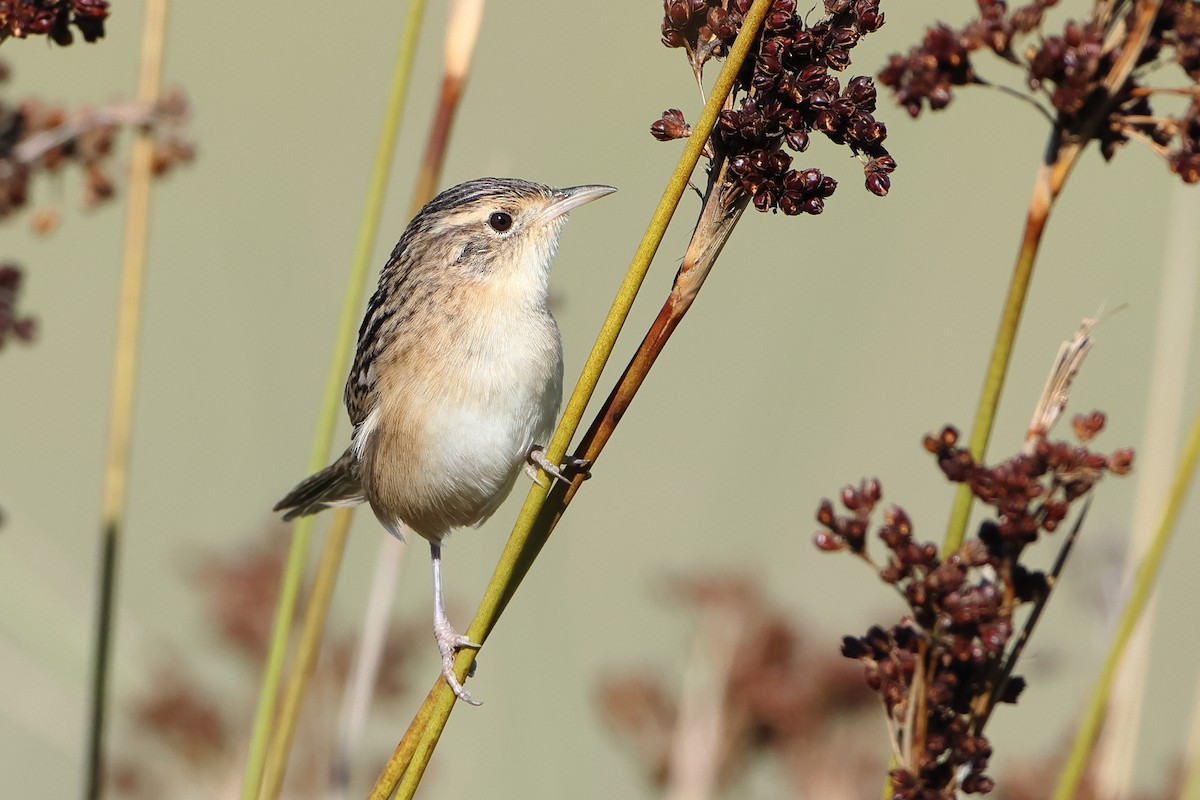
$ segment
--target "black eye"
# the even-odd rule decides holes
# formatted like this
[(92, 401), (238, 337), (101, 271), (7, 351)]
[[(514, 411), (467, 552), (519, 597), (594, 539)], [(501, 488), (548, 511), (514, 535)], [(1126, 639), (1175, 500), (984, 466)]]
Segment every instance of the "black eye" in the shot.
[(512, 227), (513, 219), (511, 215), (507, 213), (498, 211), (491, 214), (488, 219), (488, 223), (496, 232), (506, 232)]

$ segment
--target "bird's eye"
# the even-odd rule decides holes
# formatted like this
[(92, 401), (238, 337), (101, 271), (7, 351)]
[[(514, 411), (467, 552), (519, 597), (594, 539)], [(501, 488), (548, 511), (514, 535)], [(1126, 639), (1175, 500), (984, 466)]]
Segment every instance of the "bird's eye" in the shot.
[(488, 219), (488, 223), (493, 230), (503, 233), (507, 231), (512, 227), (513, 219), (511, 215), (505, 212), (498, 211), (491, 214)]

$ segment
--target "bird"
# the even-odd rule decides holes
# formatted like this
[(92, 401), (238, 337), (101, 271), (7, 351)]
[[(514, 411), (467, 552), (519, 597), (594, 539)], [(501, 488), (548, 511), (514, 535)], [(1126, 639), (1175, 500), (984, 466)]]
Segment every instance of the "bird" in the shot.
[(478, 178), (444, 190), (425, 205), (409, 223), (383, 268), (359, 329), (355, 353), (343, 397), (353, 427), (350, 446), (331, 465), (302, 481), (273, 507), (289, 520), (328, 508), (368, 503), (384, 529), (400, 539), (410, 530), (429, 542), (434, 596), (434, 630), (446, 682), (460, 700), (479, 706), (453, 672), (457, 652), (480, 647), (452, 627), (445, 611), (441, 570), (443, 540), (456, 528), (482, 525), (506, 499), (523, 468), (537, 481), (541, 470), (553, 479), (569, 481), (568, 473), (586, 470), (586, 462), (550, 463), (543, 448), (553, 428), (562, 399), (563, 355), (560, 331), (548, 307), (549, 278), (562, 228), (570, 211), (617, 190), (599, 183), (559, 189), (517, 178)]

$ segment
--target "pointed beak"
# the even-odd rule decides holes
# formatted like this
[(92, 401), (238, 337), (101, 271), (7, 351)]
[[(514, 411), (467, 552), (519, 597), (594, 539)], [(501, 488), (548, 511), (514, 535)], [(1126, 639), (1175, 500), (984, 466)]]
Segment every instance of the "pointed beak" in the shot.
[(617, 191), (615, 187), (604, 185), (585, 185), (553, 190), (553, 200), (539, 215), (538, 221), (544, 223), (564, 216), (577, 207)]

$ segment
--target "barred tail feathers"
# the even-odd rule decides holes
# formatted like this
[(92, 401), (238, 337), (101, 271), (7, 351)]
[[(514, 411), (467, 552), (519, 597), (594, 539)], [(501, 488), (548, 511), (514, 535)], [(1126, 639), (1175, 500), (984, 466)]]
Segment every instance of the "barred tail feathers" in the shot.
[(338, 460), (323, 470), (305, 479), (274, 506), (274, 511), (285, 511), (283, 520), (288, 521), (300, 516), (311, 515), (330, 507), (355, 505), (364, 502), (363, 492), (353, 465), (353, 453), (348, 449)]

